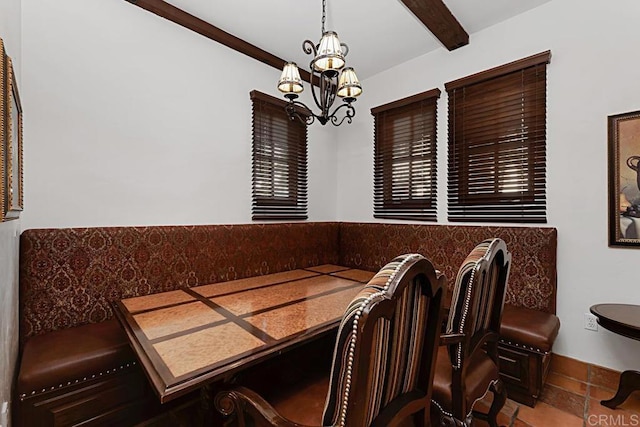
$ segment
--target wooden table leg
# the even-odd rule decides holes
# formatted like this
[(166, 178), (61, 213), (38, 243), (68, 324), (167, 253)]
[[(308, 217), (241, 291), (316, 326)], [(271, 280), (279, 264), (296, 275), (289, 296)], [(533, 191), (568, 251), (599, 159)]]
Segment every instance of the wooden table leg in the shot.
[(640, 390), (640, 372), (628, 370), (623, 372), (620, 377), (618, 389), (614, 397), (608, 400), (604, 400), (600, 402), (603, 405), (612, 409), (623, 403), (633, 391)]

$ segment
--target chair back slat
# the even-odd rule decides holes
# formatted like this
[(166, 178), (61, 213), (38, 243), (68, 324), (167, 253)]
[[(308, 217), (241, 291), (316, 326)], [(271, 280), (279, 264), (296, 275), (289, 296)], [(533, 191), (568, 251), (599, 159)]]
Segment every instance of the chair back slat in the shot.
[[(449, 345), (449, 354), (452, 365), (455, 369), (463, 369), (465, 360), (484, 345), (490, 337), (494, 338), (498, 336), (508, 278), (511, 262), (511, 255), (508, 251), (503, 240), (495, 238), (485, 240), (476, 246), (467, 257), (457, 275), (452, 297), (452, 302), (447, 327), (447, 334), (464, 334), (463, 342)], [(495, 359), (493, 348), (489, 354)], [(489, 343), (490, 347), (496, 343)]]
[(428, 260), (417, 254), (408, 254), (396, 258), (380, 270), (354, 299), (346, 311), (338, 332), (330, 381), (330, 385), (323, 416), (324, 425), (361, 427), (380, 424), (381, 413), (387, 419), (389, 407), (399, 399), (408, 396), (421, 396), (427, 409), (431, 394), (431, 387), (439, 329), (438, 325), (443, 292), (445, 288), (444, 279)]

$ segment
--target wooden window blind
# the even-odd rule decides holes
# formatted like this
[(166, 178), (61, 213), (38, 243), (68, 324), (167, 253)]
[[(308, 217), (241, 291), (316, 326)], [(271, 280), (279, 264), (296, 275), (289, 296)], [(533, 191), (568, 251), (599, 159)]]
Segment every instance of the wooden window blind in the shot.
[(257, 91), (252, 91), (250, 95), (253, 106), (252, 133), (253, 137), (252, 160), (252, 198), (252, 220), (270, 219), (307, 219), (307, 125), (299, 120), (290, 120), (284, 109), (286, 102)]
[(491, 222), (523, 222), (546, 223), (546, 65), (550, 60), (550, 51), (539, 54), (471, 76), (445, 84), (449, 99), (448, 196), (448, 217), (450, 221)]
[(439, 88), (371, 109), (374, 121), (374, 217), (381, 218), (406, 219), (428, 221), (436, 221), (436, 129), (437, 101), (440, 95)]

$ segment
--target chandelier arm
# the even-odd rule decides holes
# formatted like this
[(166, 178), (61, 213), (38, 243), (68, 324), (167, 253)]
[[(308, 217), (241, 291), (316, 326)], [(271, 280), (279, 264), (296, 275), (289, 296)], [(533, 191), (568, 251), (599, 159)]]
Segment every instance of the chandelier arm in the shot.
[[(285, 108), (285, 109), (288, 114), (290, 120), (294, 120), (297, 118), (302, 122), (308, 125), (312, 124), (315, 120), (317, 116), (303, 103), (299, 101), (290, 100)], [(299, 114), (296, 110), (295, 106), (301, 107), (309, 113), (308, 115), (303, 115)]]
[[(346, 119), (348, 124), (352, 123), (352, 119), (355, 115), (355, 109), (351, 103), (343, 103), (335, 109), (331, 115), (329, 116), (332, 124), (335, 126), (340, 126)], [(341, 108), (346, 108), (345, 115), (342, 119), (338, 121), (336, 114)]]
[(335, 100), (337, 88), (337, 78), (333, 79), (327, 78), (326, 85), (329, 87), (326, 87), (324, 92), (325, 96), (325, 104), (323, 109), (325, 115), (328, 115), (330, 107), (331, 108)]
[(319, 81), (319, 86), (314, 86), (316, 85), (311, 84), (311, 90), (315, 104), (323, 112), (322, 101), (320, 97), (324, 92), (324, 77), (320, 74), (314, 69), (311, 63), (311, 80), (313, 81), (316, 75)]
[(327, 118), (329, 116), (328, 112), (334, 102), (337, 90), (337, 77), (329, 77), (324, 73), (320, 73), (318, 76), (320, 83), (319, 87), (315, 88), (318, 91), (312, 90), (314, 97), (314, 101), (316, 105), (321, 111), (323, 116)]
[(312, 41), (307, 39), (303, 41), (302, 47), (303, 51), (307, 54), (313, 54), (314, 57), (317, 56), (317, 50), (316, 46)]
[(343, 57), (345, 57), (347, 56), (349, 52), (349, 48), (347, 44), (342, 42), (340, 44), (341, 48), (342, 46), (343, 52)]
[(331, 82), (329, 78), (324, 75), (322, 77), (323, 81), (321, 95), (321, 103), (320, 108), (324, 116), (328, 116), (328, 111), (331, 106), (330, 102), (331, 94)]

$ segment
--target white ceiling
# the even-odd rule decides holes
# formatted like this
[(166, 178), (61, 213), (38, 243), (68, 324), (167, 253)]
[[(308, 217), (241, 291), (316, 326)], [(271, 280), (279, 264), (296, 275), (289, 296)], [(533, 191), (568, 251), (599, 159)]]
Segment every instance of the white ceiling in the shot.
[[(349, 46), (347, 65), (354, 67), (361, 80), (433, 50), (444, 47), (410, 11), (400, 0), (327, 0), (327, 16), (326, 29), (336, 31), (341, 41)], [(300, 67), (308, 70), (311, 57), (302, 51), (302, 40), (309, 39), (316, 44), (320, 40), (321, 30), (322, 0), (167, 0), (172, 4), (282, 59), (297, 62)], [(473, 44), (473, 33), (534, 8), (551, 0), (443, 0), (470, 36), (470, 44)]]

